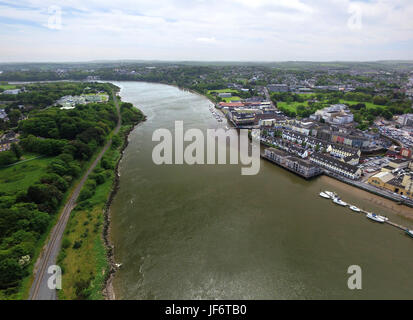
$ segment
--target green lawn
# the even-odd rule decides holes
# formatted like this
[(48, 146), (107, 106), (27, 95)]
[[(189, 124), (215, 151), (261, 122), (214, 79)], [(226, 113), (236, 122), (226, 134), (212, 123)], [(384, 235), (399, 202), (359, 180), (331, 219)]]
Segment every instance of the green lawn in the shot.
[(285, 102), (277, 102), (277, 106), (280, 107), (288, 109), (288, 110), (296, 112), (296, 110), (299, 105), (304, 105), (302, 106), (308, 107), (308, 103), (307, 101), (305, 102), (293, 102), (289, 103)]
[(232, 96), (234, 97), (223, 98), (221, 99), (225, 102), (238, 101), (241, 101), (241, 98), (237, 96)]
[(367, 108), (367, 109), (371, 109), (384, 108), (384, 106), (374, 104), (370, 102), (360, 102), (354, 101), (340, 100), (340, 103), (342, 103), (350, 105), (361, 103), (365, 104)]
[(14, 89), (17, 87), (14, 85), (8, 85), (10, 84), (2, 85), (0, 83), (0, 88), (4, 90), (9, 90)]
[[(53, 157), (44, 157), (32, 160), (23, 162), (7, 167), (0, 168), (0, 192), (13, 193), (22, 190), (27, 190), (28, 187), (38, 181), (46, 172), (46, 168), (50, 162), (55, 158)], [(31, 159), (36, 157), (39, 155), (25, 155), (26, 159)]]

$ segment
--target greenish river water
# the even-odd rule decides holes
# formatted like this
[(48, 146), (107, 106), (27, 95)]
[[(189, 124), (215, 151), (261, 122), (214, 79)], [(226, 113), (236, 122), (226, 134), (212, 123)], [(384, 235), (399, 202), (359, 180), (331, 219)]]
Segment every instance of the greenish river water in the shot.
[[(152, 142), (152, 133), (158, 128), (174, 129), (174, 120), (184, 120), (184, 128), (225, 128), (226, 124), (217, 122), (209, 110), (210, 102), (201, 96), (166, 85), (132, 82), (113, 82), (121, 88), (122, 99), (139, 107), (148, 117), (147, 121), (135, 128), (130, 135), (130, 141), (120, 165), (120, 187), (111, 207), (112, 226), (111, 235), (115, 248), (115, 260), (124, 264), (114, 278), (114, 287), (117, 299), (322, 299), (413, 298), (413, 240), (396, 228), (372, 222), (360, 214), (354, 213), (318, 196), (319, 190), (337, 191), (344, 200), (360, 207), (386, 215), (393, 221), (412, 228), (413, 222), (395, 211), (413, 211), (325, 177), (307, 181), (272, 164), (262, 160), (260, 173), (255, 176), (241, 176), (241, 165), (155, 165), (152, 160), (152, 149), (158, 142)], [(362, 270), (362, 290), (350, 290), (347, 285), (349, 265), (359, 265)]]

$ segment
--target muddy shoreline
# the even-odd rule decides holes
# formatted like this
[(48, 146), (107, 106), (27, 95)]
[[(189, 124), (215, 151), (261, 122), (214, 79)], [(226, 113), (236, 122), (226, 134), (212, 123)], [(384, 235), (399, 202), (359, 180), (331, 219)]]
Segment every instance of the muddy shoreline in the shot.
[(383, 207), (395, 213), (395, 214), (413, 221), (413, 212), (412, 208), (404, 205), (400, 205), (393, 201), (380, 196), (374, 194), (359, 188), (352, 186), (330, 177), (326, 176), (323, 176), (319, 179), (325, 179), (326, 182), (339, 188), (347, 191), (351, 193), (355, 196), (361, 199)]

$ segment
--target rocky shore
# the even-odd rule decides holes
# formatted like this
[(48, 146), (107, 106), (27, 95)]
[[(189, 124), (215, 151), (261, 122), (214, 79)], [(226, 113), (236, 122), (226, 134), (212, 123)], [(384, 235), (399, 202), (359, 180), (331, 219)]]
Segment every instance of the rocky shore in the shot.
[(107, 258), (109, 266), (107, 271), (104, 285), (102, 293), (106, 300), (115, 300), (116, 298), (115, 293), (113, 287), (113, 279), (116, 272), (120, 266), (115, 260), (114, 253), (114, 246), (111, 241), (110, 238), (111, 221), (110, 210), (111, 204), (116, 194), (119, 187), (119, 166), (126, 148), (128, 146), (130, 133), (135, 129), (138, 124), (143, 122), (146, 120), (146, 116), (142, 121), (132, 125), (129, 129), (124, 132), (123, 142), (122, 146), (120, 150), (120, 156), (116, 164), (115, 171), (115, 175), (112, 190), (108, 198), (104, 211), (103, 241), (107, 252)]

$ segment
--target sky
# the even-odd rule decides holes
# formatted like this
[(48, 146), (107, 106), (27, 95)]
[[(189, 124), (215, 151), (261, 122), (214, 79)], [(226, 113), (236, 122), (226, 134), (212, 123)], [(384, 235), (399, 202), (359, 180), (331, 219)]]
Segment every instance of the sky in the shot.
[(340, 61), (413, 60), (413, 0), (366, 0), (362, 1), (336, 0), (154, 0), (147, 1), (135, 0), (69, 0), (61, 1), (39, 0), (0, 0), (0, 62), (56, 62), (135, 59), (140, 60), (252, 61)]

